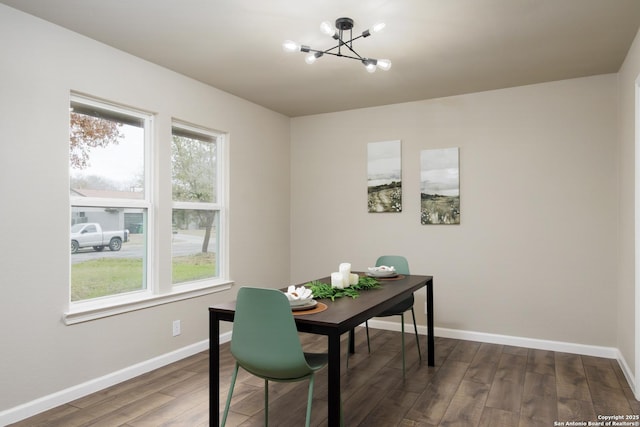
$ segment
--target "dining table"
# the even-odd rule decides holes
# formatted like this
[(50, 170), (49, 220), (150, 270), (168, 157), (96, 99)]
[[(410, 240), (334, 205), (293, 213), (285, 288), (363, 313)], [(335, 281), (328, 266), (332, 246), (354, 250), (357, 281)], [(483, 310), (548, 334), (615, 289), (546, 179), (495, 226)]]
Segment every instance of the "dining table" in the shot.
[[(306, 314), (302, 312), (294, 312), (294, 318), (298, 331), (328, 336), (328, 426), (339, 426), (341, 417), (340, 376), (341, 363), (340, 336), (345, 333), (351, 333), (349, 343), (349, 352), (354, 353), (353, 330), (358, 326), (402, 301), (421, 288), (426, 286), (426, 306), (427, 328), (426, 342), (427, 348), (427, 364), (433, 367), (435, 362), (433, 307), (433, 276), (411, 274), (388, 278), (379, 278), (380, 287), (360, 291), (356, 298), (345, 296), (332, 300), (327, 298), (320, 300), (327, 307), (322, 311), (313, 310)], [(209, 365), (210, 426), (219, 426), (220, 406), (220, 321), (233, 322), (235, 311), (235, 300), (214, 305), (209, 307), (210, 354)], [(324, 283), (331, 283), (330, 276), (318, 280)]]

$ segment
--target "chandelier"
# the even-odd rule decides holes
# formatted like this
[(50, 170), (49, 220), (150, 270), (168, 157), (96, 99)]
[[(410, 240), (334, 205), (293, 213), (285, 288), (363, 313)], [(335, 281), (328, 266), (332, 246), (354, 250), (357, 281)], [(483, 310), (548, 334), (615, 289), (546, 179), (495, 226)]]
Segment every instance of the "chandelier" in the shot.
[[(307, 53), (305, 60), (308, 64), (312, 64), (318, 59), (324, 55), (330, 55), (357, 60), (363, 64), (368, 72), (373, 73), (378, 68), (386, 71), (391, 68), (391, 61), (387, 59), (377, 59), (360, 56), (353, 48), (353, 41), (362, 38), (368, 37), (373, 33), (379, 32), (385, 27), (385, 23), (379, 23), (373, 26), (371, 30), (367, 29), (359, 35), (353, 38), (353, 28), (354, 22), (352, 18), (342, 17), (335, 20), (335, 28), (327, 21), (322, 22), (320, 26), (320, 31), (332, 37), (338, 44), (326, 50), (320, 50), (314, 49), (306, 45), (300, 45), (290, 40), (283, 42), (283, 50), (290, 52), (300, 51)], [(345, 41), (347, 34), (349, 39)]]

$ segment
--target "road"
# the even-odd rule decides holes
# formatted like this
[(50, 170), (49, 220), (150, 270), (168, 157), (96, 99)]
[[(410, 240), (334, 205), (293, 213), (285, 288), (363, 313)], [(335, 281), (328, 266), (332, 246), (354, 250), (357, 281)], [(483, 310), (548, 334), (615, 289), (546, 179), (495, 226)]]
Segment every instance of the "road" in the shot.
[[(122, 244), (122, 250), (116, 252), (110, 251), (107, 246), (102, 252), (95, 252), (92, 248), (80, 248), (76, 254), (71, 254), (72, 264), (104, 258), (142, 258), (144, 251), (144, 244), (143, 235), (136, 234), (130, 236), (130, 241)], [(201, 252), (202, 247), (202, 236), (197, 236), (186, 234), (177, 233), (172, 235), (172, 254), (176, 256), (183, 256)], [(215, 237), (210, 240), (209, 248), (216, 248)]]

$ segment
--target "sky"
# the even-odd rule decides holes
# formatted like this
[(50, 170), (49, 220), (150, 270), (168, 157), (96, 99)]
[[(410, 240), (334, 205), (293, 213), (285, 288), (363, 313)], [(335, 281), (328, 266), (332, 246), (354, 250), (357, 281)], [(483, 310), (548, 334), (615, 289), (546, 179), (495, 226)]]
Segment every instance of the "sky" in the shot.
[(446, 148), (448, 149), (425, 150), (421, 151), (420, 162), (421, 160), (421, 192), (427, 194), (435, 194), (449, 196), (459, 196), (459, 171), (458, 148)]
[(383, 142), (368, 143), (368, 169), (369, 185), (379, 185), (385, 181), (389, 182), (393, 180), (401, 180), (401, 145), (400, 141), (387, 141)]

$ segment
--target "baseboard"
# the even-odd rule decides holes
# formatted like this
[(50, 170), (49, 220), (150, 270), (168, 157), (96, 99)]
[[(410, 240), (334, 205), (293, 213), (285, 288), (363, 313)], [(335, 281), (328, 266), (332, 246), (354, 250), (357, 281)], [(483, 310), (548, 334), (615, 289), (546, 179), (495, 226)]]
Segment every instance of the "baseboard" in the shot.
[[(0, 426), (2, 426), (19, 421), (101, 390), (180, 360), (206, 350), (209, 348), (209, 340), (205, 340), (162, 355), (92, 380), (68, 388), (9, 409), (0, 412)], [(231, 341), (231, 332), (220, 335), (220, 343)]]
[(630, 368), (621, 352), (617, 349), (617, 356), (616, 358), (621, 369), (631, 389), (638, 400), (638, 392), (636, 389), (636, 384), (633, 372)]
[[(593, 356), (614, 359), (618, 359), (619, 353), (618, 349), (613, 347), (606, 347), (537, 339), (470, 331), (435, 327), (434, 330), (434, 335), (438, 337), (451, 338), (472, 341), (515, 346)], [(373, 319), (368, 321), (369, 327), (395, 331), (401, 331), (401, 326), (399, 323)], [(417, 328), (420, 335), (427, 335), (427, 327), (419, 324)], [(413, 331), (413, 324), (409, 323), (405, 323), (405, 331)]]
[[(437, 337), (452, 338), (480, 342), (515, 346), (545, 350), (616, 359), (632, 391), (636, 391), (633, 373), (619, 349), (612, 347), (607, 347), (538, 339), (519, 337), (471, 331), (449, 329), (436, 327), (433, 334)], [(375, 328), (396, 331), (401, 331), (401, 327), (400, 323), (374, 319), (368, 321), (369, 326)], [(419, 334), (424, 335), (428, 334), (426, 326), (418, 325), (417, 329)], [(405, 323), (405, 331), (412, 331), (414, 326), (410, 323)]]

